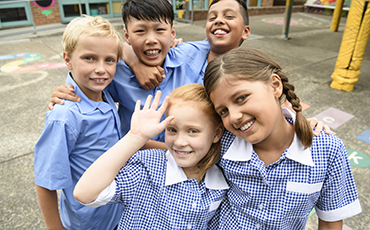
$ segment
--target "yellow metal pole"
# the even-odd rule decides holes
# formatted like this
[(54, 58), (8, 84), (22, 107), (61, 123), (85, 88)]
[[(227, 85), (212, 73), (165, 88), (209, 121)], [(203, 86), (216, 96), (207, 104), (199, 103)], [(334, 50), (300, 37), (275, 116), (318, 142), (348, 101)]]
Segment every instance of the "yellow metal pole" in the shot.
[(347, 91), (352, 91), (356, 82), (358, 81), (358, 77), (361, 73), (360, 70), (370, 31), (370, 13), (369, 0), (352, 0), (345, 29), (344, 32), (340, 49), (334, 71), (331, 77), (333, 80), (330, 86), (335, 89)]
[(344, 4), (344, 0), (337, 0), (336, 3), (335, 9), (334, 9), (332, 21), (330, 29), (331, 30), (336, 32), (337, 31), (339, 26), (342, 13), (342, 9)]

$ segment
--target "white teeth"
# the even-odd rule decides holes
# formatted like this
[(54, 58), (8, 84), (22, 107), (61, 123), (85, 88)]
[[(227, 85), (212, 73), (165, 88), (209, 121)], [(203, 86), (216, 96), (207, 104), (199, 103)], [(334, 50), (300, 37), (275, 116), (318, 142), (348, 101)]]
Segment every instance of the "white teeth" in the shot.
[(254, 119), (253, 121), (251, 121), (241, 127), (240, 128), (241, 131), (245, 131), (246, 130), (250, 127), (252, 127), (250, 126), (254, 123)]
[(153, 56), (158, 54), (159, 52), (159, 50), (148, 50), (150, 51), (145, 51), (146, 54), (150, 56)]
[(181, 151), (175, 150), (176, 152), (177, 153), (181, 155), (185, 155), (190, 153), (192, 151)]
[(220, 30), (216, 30), (214, 33), (216, 36), (217, 34), (222, 32), (222, 30), (218, 29)]
[(92, 79), (97, 82), (101, 82), (105, 81), (105, 79)]
[(220, 29), (216, 29), (218, 30), (214, 31), (214, 35), (216, 35), (220, 33), (224, 33), (224, 34), (228, 33)]

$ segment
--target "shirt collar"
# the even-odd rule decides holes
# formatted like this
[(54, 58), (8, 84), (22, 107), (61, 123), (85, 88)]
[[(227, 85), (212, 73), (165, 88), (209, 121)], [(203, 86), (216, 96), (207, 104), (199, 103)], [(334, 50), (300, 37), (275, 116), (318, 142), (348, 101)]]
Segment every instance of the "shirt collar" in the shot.
[[(188, 179), (182, 168), (179, 166), (177, 164), (171, 153), (168, 150), (166, 153), (167, 163), (166, 176), (166, 180), (165, 185), (171, 185), (179, 183), (185, 181), (189, 180)], [(214, 165), (211, 169), (206, 172), (205, 179), (205, 186), (209, 189), (218, 190), (223, 189), (227, 189), (229, 188), (222, 172), (218, 166)]]
[[(109, 104), (102, 101), (96, 102), (89, 99), (82, 91), (73, 79), (71, 75), (71, 73), (69, 73), (67, 78), (66, 80), (66, 84), (71, 84), (74, 88), (74, 93), (80, 97), (81, 101), (78, 103), (76, 103), (77, 106), (83, 115), (84, 114), (90, 113), (98, 109), (103, 113), (105, 114), (106, 113), (112, 109), (109, 105)], [(104, 95), (108, 95), (106, 94), (108, 93), (106, 89), (103, 90)]]
[[(234, 161), (246, 161), (250, 160), (253, 150), (253, 145), (241, 138), (236, 136), (233, 142), (222, 158)], [(310, 149), (309, 148), (305, 149), (295, 134), (294, 137), (293, 142), (287, 150), (286, 156), (290, 159), (298, 162), (305, 165), (314, 166)], [(295, 114), (291, 111), (283, 107), (282, 109), (284, 117), (292, 118), (294, 124), (296, 118)]]

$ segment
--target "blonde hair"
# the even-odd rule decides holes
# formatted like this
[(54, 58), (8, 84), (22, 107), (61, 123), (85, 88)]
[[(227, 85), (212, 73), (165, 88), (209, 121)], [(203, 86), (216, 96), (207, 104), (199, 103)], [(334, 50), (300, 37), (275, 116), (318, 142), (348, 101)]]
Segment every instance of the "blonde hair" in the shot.
[(79, 39), (81, 35), (92, 36), (98, 36), (114, 38), (118, 44), (117, 57), (118, 59), (122, 59), (123, 44), (123, 40), (121, 36), (117, 30), (112, 26), (108, 20), (100, 16), (92, 17), (87, 15), (83, 15), (83, 17), (76, 18), (71, 21), (68, 25), (64, 31), (62, 40), (63, 50), (66, 54), (66, 56), (71, 56), (75, 49)]
[[(190, 102), (194, 102), (193, 105), (204, 112), (209, 118), (215, 126), (222, 125), (222, 120), (216, 112), (212, 103), (203, 85), (199, 84), (189, 84), (180, 87), (174, 90), (170, 95), (170, 100), (167, 108), (167, 112), (171, 107), (173, 105), (178, 105), (182, 103)], [(220, 153), (220, 141), (212, 144), (210, 149), (206, 155), (199, 161), (197, 165), (200, 170), (200, 178), (204, 179), (203, 178), (206, 172), (218, 161)]]
[(232, 50), (225, 54), (212, 60), (208, 65), (205, 72), (204, 81), (204, 85), (209, 95), (212, 92), (218, 84), (221, 79), (226, 77), (230, 79), (240, 80), (268, 82), (272, 77), (274, 73), (279, 76), (283, 85), (283, 92), (279, 99), (281, 103), (286, 98), (292, 105), (292, 107), (296, 113), (295, 131), (298, 138), (306, 148), (311, 146), (313, 137), (312, 130), (307, 120), (302, 113), (302, 108), (299, 97), (294, 92), (295, 87), (290, 83), (286, 74), (282, 70), (279, 64), (266, 54), (258, 50), (244, 47), (239, 47), (239, 48)]

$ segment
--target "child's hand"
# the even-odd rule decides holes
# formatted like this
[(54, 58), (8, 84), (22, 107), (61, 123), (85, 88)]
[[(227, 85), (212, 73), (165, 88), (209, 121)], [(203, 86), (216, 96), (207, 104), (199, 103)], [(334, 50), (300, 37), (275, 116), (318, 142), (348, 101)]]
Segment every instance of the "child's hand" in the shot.
[(183, 43), (183, 39), (181, 38), (175, 38), (171, 43), (170, 47), (173, 48), (174, 47), (178, 47), (176, 46), (180, 43)]
[(132, 68), (135, 74), (135, 76), (140, 85), (145, 89), (149, 90), (150, 89), (154, 89), (159, 86), (165, 76), (165, 74), (164, 69), (159, 66), (155, 67), (150, 67), (145, 65), (141, 63), (137, 63), (137, 64), (132, 66)]
[(136, 102), (135, 110), (132, 116), (131, 123), (131, 128), (129, 132), (133, 135), (135, 135), (148, 140), (154, 137), (164, 130), (168, 126), (169, 122), (175, 118), (172, 116), (167, 117), (164, 121), (160, 122), (160, 120), (167, 108), (169, 97), (166, 97), (161, 107), (157, 110), (159, 103), (161, 95), (161, 91), (158, 91), (155, 96), (155, 97), (151, 106), (152, 95), (149, 95), (142, 110), (140, 110), (140, 106), (141, 102), (140, 100)]
[(59, 86), (53, 91), (51, 100), (47, 107), (51, 110), (52, 110), (54, 105), (57, 104), (64, 104), (64, 100), (61, 99), (64, 99), (73, 101), (78, 102), (80, 101), (80, 97), (75, 94), (74, 93), (74, 89), (72, 85), (70, 85), (66, 84), (68, 85), (63, 85)]
[(319, 136), (320, 132), (321, 134), (322, 129), (324, 129), (327, 135), (328, 134), (332, 134), (330, 133), (336, 134), (330, 130), (329, 126), (325, 125), (323, 122), (319, 121), (315, 118), (310, 118), (306, 120), (309, 122), (309, 123), (312, 129), (312, 130), (316, 127), (314, 134), (315, 136)]

